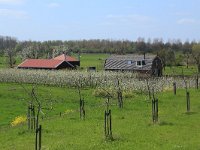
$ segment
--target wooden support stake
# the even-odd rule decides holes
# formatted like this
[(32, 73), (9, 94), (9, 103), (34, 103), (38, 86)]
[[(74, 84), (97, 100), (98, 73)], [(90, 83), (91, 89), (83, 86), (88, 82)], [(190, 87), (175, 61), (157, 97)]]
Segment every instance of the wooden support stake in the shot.
[(42, 146), (41, 142), (42, 132), (42, 127), (43, 126), (39, 125), (39, 128), (36, 129), (36, 133), (35, 142), (35, 150), (41, 150), (41, 144)]
[(35, 132), (36, 136), (35, 137), (35, 150), (38, 150), (38, 145), (37, 147), (38, 143), (38, 127)]
[(107, 123), (106, 119), (107, 121), (107, 112), (105, 110), (104, 117), (104, 128), (105, 136), (107, 136), (107, 130), (106, 129)]
[(84, 100), (81, 100), (80, 98), (80, 117), (81, 119), (85, 119), (85, 113), (84, 104), (85, 106)]
[(190, 110), (190, 93), (188, 92), (186, 92), (186, 99), (187, 103), (186, 101), (187, 105), (187, 112), (191, 111)]
[(109, 110), (110, 122), (110, 130), (109, 128), (110, 132), (110, 137), (112, 137), (112, 121), (111, 114), (111, 110)]
[(196, 89), (200, 88), (199, 87), (198, 81), (198, 77), (197, 75), (196, 82)]
[(105, 111), (104, 118), (104, 127), (105, 137), (108, 138), (112, 139), (112, 121), (111, 114), (111, 110), (107, 111)]
[(176, 82), (173, 82), (173, 87), (174, 95), (176, 95)]
[(156, 99), (156, 122), (158, 122), (158, 99)]
[(42, 131), (42, 126), (40, 124), (39, 129), (39, 150), (41, 150), (41, 143)]
[(158, 99), (154, 99), (153, 97), (152, 102), (152, 117), (153, 123), (156, 123), (158, 120)]
[(30, 129), (30, 106), (28, 106), (27, 118), (28, 124), (28, 129)]

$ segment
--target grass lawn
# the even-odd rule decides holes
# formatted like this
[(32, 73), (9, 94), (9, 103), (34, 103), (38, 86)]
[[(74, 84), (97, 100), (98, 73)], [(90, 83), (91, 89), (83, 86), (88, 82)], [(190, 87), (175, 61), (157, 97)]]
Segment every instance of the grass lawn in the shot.
[(195, 66), (189, 66), (187, 69), (186, 66), (173, 66), (171, 67), (166, 67), (164, 71), (163, 69), (165, 75), (182, 75), (182, 73), (185, 75), (192, 75), (197, 74), (197, 67)]
[[(191, 112), (186, 114), (186, 109), (185, 90), (178, 90), (175, 97), (171, 91), (158, 94), (157, 96), (159, 100), (159, 121), (156, 125), (152, 124), (151, 113), (151, 103), (145, 94), (135, 94), (135, 97), (124, 99), (124, 109), (118, 109), (116, 99), (111, 101), (112, 105), (110, 107), (112, 110), (113, 141), (106, 141), (104, 135), (104, 113), (105, 107), (104, 98), (98, 98), (93, 96), (94, 89), (86, 89), (82, 90), (82, 94), (85, 100), (86, 119), (82, 121), (79, 117), (79, 99), (77, 89), (73, 89), (39, 86), (36, 91), (38, 97), (41, 101), (43, 106), (49, 107), (52, 102), (53, 110), (44, 110), (43, 119), (39, 119), (43, 129), (42, 132), (42, 150), (62, 150), (66, 149), (75, 150), (101, 149), (126, 150), (145, 150), (149, 149), (154, 150), (198, 150), (200, 146), (199, 138), (200, 140), (200, 116), (200, 100), (199, 102), (200, 93), (198, 90), (192, 89), (190, 90), (191, 98)], [(17, 116), (26, 115), (28, 96), (22, 87), (16, 84), (6, 84), (0, 83), (0, 90), (0, 141), (1, 149), (6, 150), (14, 149), (19, 150), (30, 150), (34, 149), (34, 140), (35, 136), (33, 132), (28, 131), (26, 124), (13, 127), (10, 126), (10, 122)], [(25, 85), (26, 88), (30, 90), (30, 85)], [(64, 115), (59, 116), (60, 111)]]
[(109, 54), (81, 54), (81, 67), (85, 68), (90, 67), (94, 67), (92, 66), (96, 67), (97, 70), (101, 70), (105, 67), (104, 66), (105, 59), (109, 57)]

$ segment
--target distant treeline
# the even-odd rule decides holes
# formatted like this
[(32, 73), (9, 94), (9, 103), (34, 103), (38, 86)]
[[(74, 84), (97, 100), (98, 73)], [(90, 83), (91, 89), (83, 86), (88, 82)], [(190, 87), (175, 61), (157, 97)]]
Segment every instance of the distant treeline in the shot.
[(179, 40), (173, 40), (169, 42), (164, 43), (161, 39), (155, 39), (146, 41), (142, 38), (138, 38), (138, 40), (136, 41), (122, 40), (101, 40), (97, 39), (91, 40), (75, 40), (63, 41), (59, 40), (47, 41), (39, 42), (41, 41), (19, 41), (15, 38), (6, 36), (0, 36), (0, 50), (1, 54), (5, 52), (5, 49), (11, 48), (15, 48), (17, 52), (23, 51), (25, 49), (32, 49), (33, 51), (37, 51), (38, 55), (42, 56), (48, 53), (51, 54), (53, 51), (53, 49), (57, 49), (65, 51), (79, 52), (86, 53), (110, 53), (123, 54), (127, 53), (144, 52), (150, 52), (154, 53), (164, 49), (169, 50), (169, 49), (175, 51), (184, 51), (191, 50), (193, 44), (197, 44), (198, 43), (194, 41), (192, 42), (185, 41), (184, 43)]
[(59, 54), (64, 52), (69, 55), (72, 53), (103, 53), (116, 54), (139, 53), (152, 53), (157, 54), (161, 56), (166, 65), (169, 63), (177, 64), (177, 60), (175, 63), (175, 52), (180, 52), (183, 54), (190, 54), (192, 50), (193, 45), (200, 44), (194, 41), (192, 42), (187, 41), (183, 42), (180, 40), (172, 40), (169, 42), (163, 42), (162, 39), (152, 39), (154, 40), (149, 39), (146, 41), (142, 38), (138, 38), (138, 41), (120, 40), (101, 40), (97, 39), (91, 40), (73, 40), (63, 41), (59, 40), (45, 41), (42, 42), (38, 41), (19, 41), (13, 37), (4, 36), (0, 36), (0, 55), (8, 56), (10, 62), (12, 56), (20, 56), (22, 60), (28, 58), (51, 58)]

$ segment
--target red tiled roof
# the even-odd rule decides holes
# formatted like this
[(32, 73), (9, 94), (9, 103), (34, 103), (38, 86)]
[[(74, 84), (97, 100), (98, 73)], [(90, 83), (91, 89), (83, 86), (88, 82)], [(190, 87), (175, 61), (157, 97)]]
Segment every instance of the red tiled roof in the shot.
[(54, 69), (58, 67), (56, 66), (58, 66), (64, 61), (60, 60), (46, 59), (27, 59), (19, 65), (17, 66), (20, 68), (47, 68), (52, 69), (50, 68)]
[(69, 56), (66, 55), (66, 60), (65, 58), (65, 54), (63, 54), (58, 56), (52, 59), (57, 60), (59, 60), (71, 62), (74, 61), (79, 61), (73, 57)]

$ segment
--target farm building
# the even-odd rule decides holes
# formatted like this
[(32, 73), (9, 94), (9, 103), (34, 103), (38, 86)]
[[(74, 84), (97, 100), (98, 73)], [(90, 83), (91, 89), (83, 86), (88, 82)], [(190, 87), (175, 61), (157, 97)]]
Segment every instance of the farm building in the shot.
[(60, 60), (65, 61), (76, 67), (76, 66), (80, 66), (80, 61), (73, 57), (63, 54), (58, 56), (52, 59), (56, 60)]
[(135, 72), (144, 73), (156, 76), (162, 76), (162, 73), (163, 67), (161, 59), (157, 56), (151, 55), (112, 55), (110, 58), (106, 59), (104, 66), (104, 69), (108, 71), (131, 71)]
[(22, 69), (74, 69), (78, 66), (80, 66), (80, 61), (79, 61), (74, 58), (70, 56), (67, 56), (64, 54), (61, 55), (56, 57), (52, 59), (27, 59), (19, 65), (18, 66), (17, 68)]

